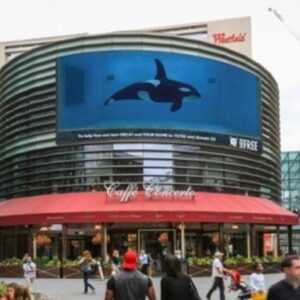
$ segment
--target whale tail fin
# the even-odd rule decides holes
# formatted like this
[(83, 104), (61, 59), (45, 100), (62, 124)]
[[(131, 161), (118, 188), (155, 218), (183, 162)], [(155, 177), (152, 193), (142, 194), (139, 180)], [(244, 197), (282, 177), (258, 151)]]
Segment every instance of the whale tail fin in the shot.
[(159, 79), (160, 80), (165, 79), (167, 78), (164, 66), (163, 65), (160, 61), (161, 60), (155, 59), (155, 61), (157, 68), (157, 72), (155, 78), (155, 79)]

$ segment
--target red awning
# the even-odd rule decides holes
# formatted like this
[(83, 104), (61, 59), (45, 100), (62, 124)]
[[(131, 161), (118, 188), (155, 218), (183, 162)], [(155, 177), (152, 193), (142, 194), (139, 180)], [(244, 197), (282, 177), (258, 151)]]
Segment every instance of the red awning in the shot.
[(144, 192), (139, 192), (127, 202), (123, 203), (117, 198), (109, 198), (105, 192), (78, 192), (80, 193), (57, 194), (53, 194), (21, 198), (0, 202), (0, 226), (7, 225), (46, 224), (69, 223), (114, 222), (186, 222), (209, 223), (217, 222), (224, 223), (244, 223), (290, 225), (294, 225), (299, 223), (299, 217), (296, 215), (284, 209), (268, 199), (230, 194), (197, 192), (193, 198), (180, 200), (171, 197), (165, 198), (162, 197), (150, 199), (146, 197)]

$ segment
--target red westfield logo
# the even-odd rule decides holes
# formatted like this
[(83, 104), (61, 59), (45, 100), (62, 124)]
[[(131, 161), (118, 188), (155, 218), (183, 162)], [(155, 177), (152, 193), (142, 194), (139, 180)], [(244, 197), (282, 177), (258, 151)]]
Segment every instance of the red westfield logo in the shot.
[(217, 34), (213, 34), (214, 43), (217, 44), (231, 43), (240, 42), (244, 42), (246, 37), (246, 33), (235, 34), (227, 35), (224, 33), (215, 33)]

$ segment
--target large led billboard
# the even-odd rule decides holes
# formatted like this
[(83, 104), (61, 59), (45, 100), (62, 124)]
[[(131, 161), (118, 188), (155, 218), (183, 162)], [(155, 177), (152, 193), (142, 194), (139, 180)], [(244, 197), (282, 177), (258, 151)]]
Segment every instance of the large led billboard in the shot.
[(57, 122), (57, 142), (61, 144), (81, 141), (88, 142), (140, 138), (163, 138), (187, 140), (221, 144), (252, 151), (259, 152), (261, 147), (261, 123), (259, 78), (253, 73), (234, 65), (209, 58), (183, 54), (167, 52), (129, 50), (123, 51), (122, 50), (86, 53), (64, 56), (58, 59), (57, 78), (58, 85)]

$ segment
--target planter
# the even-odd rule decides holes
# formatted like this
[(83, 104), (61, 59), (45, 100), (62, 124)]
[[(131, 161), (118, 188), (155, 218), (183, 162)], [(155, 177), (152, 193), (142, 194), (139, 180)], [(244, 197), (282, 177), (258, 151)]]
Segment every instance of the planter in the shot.
[(263, 263), (264, 269), (264, 274), (280, 273), (282, 272), (281, 269), (281, 263)]
[(60, 278), (60, 268), (56, 266), (46, 266), (38, 265), (37, 268), (37, 277), (40, 278)]
[(63, 269), (63, 278), (80, 278), (84, 277), (82, 275), (81, 267), (79, 266), (64, 266)]
[(0, 266), (0, 278), (6, 278), (4, 277), (13, 278), (13, 277), (18, 278), (23, 277), (24, 275), (23, 267), (20, 265), (11, 265), (7, 266)]
[(253, 273), (253, 269), (252, 264), (247, 263), (249, 264), (244, 264), (228, 265), (224, 265), (226, 269), (231, 270), (235, 270), (239, 272), (240, 272), (241, 275), (248, 275)]
[(193, 277), (204, 277), (211, 276), (211, 266), (193, 265), (192, 266), (188, 266), (188, 274)]
[[(188, 267), (188, 274), (193, 277), (198, 277), (211, 276), (211, 266), (193, 265)], [(239, 271), (242, 275), (248, 275), (252, 273), (253, 271), (252, 264), (238, 264), (236, 265), (226, 265), (225, 267), (230, 270), (235, 270)], [(264, 269), (264, 274), (280, 273), (281, 272), (280, 267), (280, 263), (263, 263)]]
[[(66, 278), (81, 278), (83, 277), (82, 273), (81, 268), (80, 266), (68, 267), (67, 266), (63, 268), (63, 277)], [(103, 274), (103, 276), (106, 277), (106, 278), (111, 276), (112, 268), (108, 267), (104, 267), (102, 268)], [(94, 274), (91, 275), (91, 278), (99, 278), (100, 276), (98, 268), (97, 268)]]
[[(61, 272), (60, 267), (54, 266), (49, 266), (37, 265), (37, 278), (61, 278)], [(17, 265), (15, 266), (0, 266), (0, 278), (20, 278), (24, 277), (24, 272), (22, 266)], [(63, 278), (82, 278), (81, 266), (65, 266), (62, 271), (63, 273)], [(112, 268), (108, 267), (103, 267), (103, 276), (107, 278), (111, 276)], [(97, 268), (96, 271), (91, 277), (99, 278), (100, 276), (98, 269)]]

